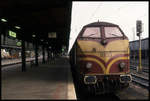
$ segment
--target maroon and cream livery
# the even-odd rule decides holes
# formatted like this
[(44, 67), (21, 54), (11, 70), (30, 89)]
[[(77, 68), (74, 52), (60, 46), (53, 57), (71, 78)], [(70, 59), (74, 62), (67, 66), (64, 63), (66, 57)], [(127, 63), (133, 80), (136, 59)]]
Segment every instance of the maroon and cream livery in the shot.
[(129, 41), (128, 39), (118, 25), (110, 23), (104, 22), (97, 22), (86, 25), (83, 28), (79, 34), (73, 47), (70, 53), (71, 64), (73, 68), (76, 72), (76, 74), (81, 82), (87, 87), (88, 87), (90, 92), (97, 92), (97, 89), (100, 93), (105, 92), (110, 92), (114, 90), (115, 92), (114, 88), (120, 88), (127, 87), (131, 81), (131, 77), (129, 69)]

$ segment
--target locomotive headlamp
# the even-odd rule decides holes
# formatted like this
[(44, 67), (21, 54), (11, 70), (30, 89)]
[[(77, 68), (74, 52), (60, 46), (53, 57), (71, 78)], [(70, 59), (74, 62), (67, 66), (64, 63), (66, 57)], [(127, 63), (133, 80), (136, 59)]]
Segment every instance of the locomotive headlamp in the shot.
[(84, 79), (84, 83), (87, 84), (96, 84), (97, 80), (96, 76), (85, 76)]
[(121, 69), (125, 68), (126, 64), (123, 62), (122, 61), (119, 65)]
[(88, 62), (86, 65), (86, 68), (89, 69), (92, 67), (92, 63)]

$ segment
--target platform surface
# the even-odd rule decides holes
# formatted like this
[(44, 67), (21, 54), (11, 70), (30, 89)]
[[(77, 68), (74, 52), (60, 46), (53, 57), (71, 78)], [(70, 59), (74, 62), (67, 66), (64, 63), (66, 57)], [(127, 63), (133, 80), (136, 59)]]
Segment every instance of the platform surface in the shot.
[(21, 64), (17, 64), (12, 66), (7, 66), (7, 68), (3, 67), (2, 72), (2, 82), (1, 80), (2, 85), (1, 96), (2, 94), (2, 99), (76, 99), (75, 89), (74, 86), (72, 78), (71, 71), (68, 59), (65, 57), (59, 57), (61, 58), (57, 58), (53, 61), (48, 62), (44, 64), (42, 64), (40, 63), (38, 67), (35, 66), (31, 67), (30, 64), (27, 64), (27, 71), (25, 72), (21, 72)]

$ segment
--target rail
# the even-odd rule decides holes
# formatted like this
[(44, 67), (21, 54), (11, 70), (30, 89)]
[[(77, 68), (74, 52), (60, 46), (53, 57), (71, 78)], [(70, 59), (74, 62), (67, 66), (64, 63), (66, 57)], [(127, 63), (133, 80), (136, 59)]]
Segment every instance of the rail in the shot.
[(132, 73), (131, 76), (132, 74), (132, 82), (133, 82), (147, 89), (149, 89), (149, 79), (138, 75)]

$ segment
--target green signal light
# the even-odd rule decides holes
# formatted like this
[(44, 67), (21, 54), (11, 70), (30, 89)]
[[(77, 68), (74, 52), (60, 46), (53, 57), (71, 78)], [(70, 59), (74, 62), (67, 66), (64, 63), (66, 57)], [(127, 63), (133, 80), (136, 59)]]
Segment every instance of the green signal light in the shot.
[(21, 46), (21, 42), (17, 42), (17, 46)]
[(64, 51), (64, 49), (61, 50)]

